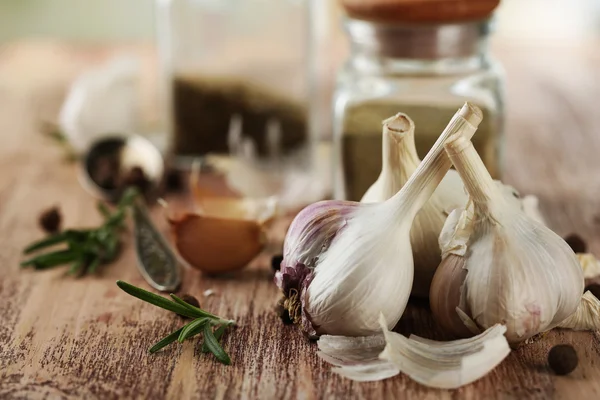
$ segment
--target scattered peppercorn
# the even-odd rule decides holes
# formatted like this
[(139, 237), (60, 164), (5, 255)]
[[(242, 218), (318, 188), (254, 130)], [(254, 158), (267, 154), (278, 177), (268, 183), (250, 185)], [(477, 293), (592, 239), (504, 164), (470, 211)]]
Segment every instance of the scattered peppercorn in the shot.
[(149, 188), (151, 184), (143, 169), (139, 166), (135, 166), (128, 171), (122, 178), (119, 187), (125, 188), (131, 186), (138, 188), (142, 193), (146, 193)]
[(548, 363), (553, 372), (558, 375), (566, 375), (573, 371), (577, 367), (578, 361), (578, 357), (576, 351), (571, 345), (561, 344), (553, 347), (548, 354)]
[(200, 308), (200, 304), (196, 297), (193, 296), (188, 294), (184, 294), (181, 298), (187, 303), (198, 308)]
[(289, 325), (293, 324), (293, 322), (290, 317), (289, 312), (282, 304), (277, 304), (275, 308), (275, 310), (277, 314), (280, 318), (284, 325)]
[(166, 173), (165, 180), (165, 184), (167, 191), (173, 193), (182, 191), (184, 186), (182, 177), (181, 172), (175, 169), (168, 169)]
[(45, 232), (50, 233), (54, 233), (59, 232), (62, 218), (58, 207), (53, 207), (46, 210), (40, 215), (39, 220), (39, 225)]
[(564, 238), (564, 239), (569, 245), (575, 253), (585, 253), (587, 250), (587, 245), (585, 241), (578, 234), (572, 233)]
[(281, 262), (283, 261), (283, 256), (281, 255), (276, 255), (272, 257), (271, 263), (271, 267), (273, 271), (279, 271), (280, 269)]

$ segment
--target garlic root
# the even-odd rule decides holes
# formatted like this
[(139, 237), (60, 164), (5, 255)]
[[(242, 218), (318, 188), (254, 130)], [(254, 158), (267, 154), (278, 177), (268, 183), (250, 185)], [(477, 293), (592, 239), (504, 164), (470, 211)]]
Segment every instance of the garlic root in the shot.
[(559, 324), (558, 328), (564, 328), (576, 330), (600, 330), (600, 301), (588, 290), (582, 297), (579, 305), (575, 313)]

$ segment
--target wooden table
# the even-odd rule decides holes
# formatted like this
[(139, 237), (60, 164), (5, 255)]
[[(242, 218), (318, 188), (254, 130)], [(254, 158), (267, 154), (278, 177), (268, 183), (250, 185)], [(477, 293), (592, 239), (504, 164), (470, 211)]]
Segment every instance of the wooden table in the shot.
[[(513, 352), (496, 370), (477, 382), (455, 391), (430, 390), (402, 375), (377, 383), (355, 383), (331, 374), (330, 367), (316, 357), (316, 347), (293, 326), (284, 326), (271, 310), (279, 295), (273, 283), (266, 256), (239, 274), (225, 278), (208, 278), (196, 271), (186, 270), (182, 291), (196, 295), (207, 310), (238, 321), (239, 327), (225, 337), (224, 344), (234, 363), (225, 367), (203, 352), (194, 340), (171, 346), (153, 356), (146, 353), (149, 346), (184, 323), (181, 318), (126, 295), (115, 286), (117, 278), (147, 288), (136, 269), (134, 255), (129, 245), (119, 262), (102, 269), (97, 276), (75, 279), (65, 275), (65, 268), (41, 272), (19, 269), (22, 248), (42, 234), (36, 225), (39, 211), (56, 203), (63, 210), (65, 226), (79, 227), (99, 223), (93, 202), (77, 183), (75, 166), (61, 162), (61, 150), (39, 134), (36, 121), (56, 112), (68, 82), (76, 72), (109, 54), (107, 49), (84, 49), (52, 43), (21, 43), (3, 49), (0, 60), (0, 398), (16, 399), (75, 398), (261, 398), (321, 398), (500, 399), (517, 398), (540, 399), (600, 399), (600, 345), (598, 333), (552, 331), (542, 339)], [(548, 223), (561, 235), (576, 230), (588, 240), (592, 249), (600, 253), (600, 117), (598, 111), (600, 53), (588, 47), (518, 47), (496, 46), (509, 76), (506, 180), (524, 192), (538, 194)], [(550, 347), (558, 343), (573, 343), (581, 359), (578, 369), (568, 377), (556, 377), (546, 368), (545, 359)], [(400, 332), (434, 336), (439, 334), (425, 305), (411, 304), (399, 325)], [(151, 50), (135, 47), (134, 52), (151, 59)], [(213, 289), (217, 294), (206, 298), (201, 295), (205, 289)], [(158, 209), (154, 216), (165, 230), (166, 226)]]

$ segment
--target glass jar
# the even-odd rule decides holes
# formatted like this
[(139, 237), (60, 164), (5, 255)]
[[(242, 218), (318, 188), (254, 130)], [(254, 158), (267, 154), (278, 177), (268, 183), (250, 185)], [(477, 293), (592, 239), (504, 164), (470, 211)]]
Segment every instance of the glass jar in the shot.
[(310, 33), (308, 0), (156, 0), (158, 46), (162, 65), (164, 109), (168, 111), (166, 128), (169, 133), (169, 151), (176, 160), (185, 164), (193, 158), (211, 154), (230, 155), (233, 147), (240, 148), (233, 141), (239, 141), (247, 151), (248, 147), (259, 156), (265, 156), (272, 148), (274, 139), (268, 132), (279, 132), (280, 136), (274, 140), (283, 154), (290, 154), (306, 148), (311, 141), (311, 130), (317, 130), (309, 122), (310, 77), (309, 58)]
[(339, 72), (334, 100), (334, 155), (335, 163), (334, 196), (339, 199), (359, 200), (379, 175), (382, 163), (381, 121), (399, 112), (405, 113), (415, 121), (415, 145), (421, 159), (426, 154), (458, 108), (467, 100), (478, 105), (484, 113), (484, 118), (472, 140), (490, 172), (497, 179), (501, 171), (501, 154), (504, 113), (504, 95), (501, 69), (488, 53), (489, 21), (427, 24), (380, 23), (348, 18), (343, 22), (350, 41), (351, 56)]

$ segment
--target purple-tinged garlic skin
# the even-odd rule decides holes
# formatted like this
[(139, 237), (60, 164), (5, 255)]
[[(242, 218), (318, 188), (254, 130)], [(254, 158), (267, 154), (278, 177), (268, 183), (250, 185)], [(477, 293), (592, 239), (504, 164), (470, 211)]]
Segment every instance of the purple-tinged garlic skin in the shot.
[(307, 289), (314, 275), (312, 271), (316, 265), (319, 255), (326, 251), (334, 238), (347, 225), (347, 218), (360, 206), (357, 202), (334, 200), (328, 200), (314, 203), (306, 207), (296, 216), (287, 232), (284, 243), (283, 259), (281, 263), (280, 270), (276, 272), (274, 280), (277, 287), (283, 291), (286, 301), (295, 296), (293, 300), (287, 303), (291, 318), (296, 322), (301, 324), (303, 329), (311, 336), (315, 336), (316, 332), (305, 310), (306, 294)]

